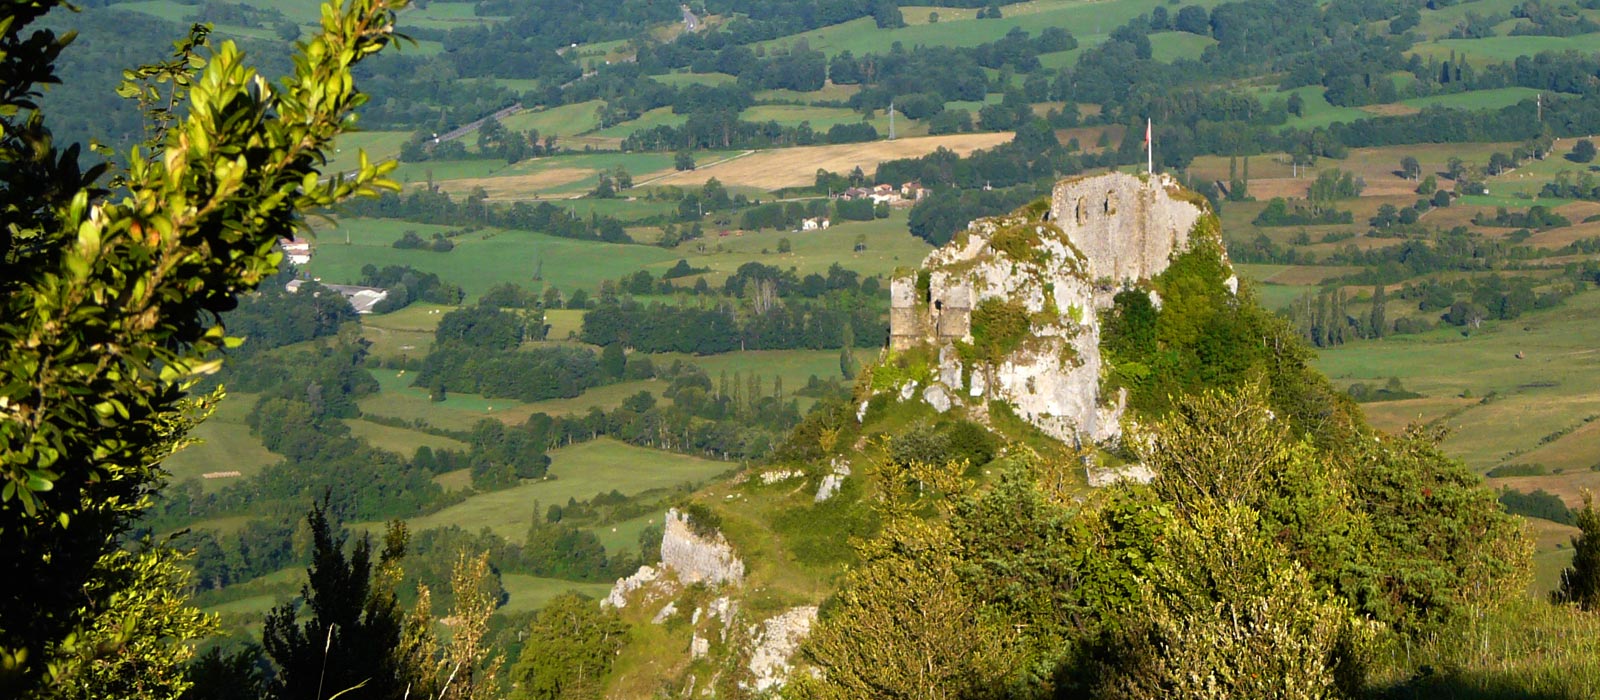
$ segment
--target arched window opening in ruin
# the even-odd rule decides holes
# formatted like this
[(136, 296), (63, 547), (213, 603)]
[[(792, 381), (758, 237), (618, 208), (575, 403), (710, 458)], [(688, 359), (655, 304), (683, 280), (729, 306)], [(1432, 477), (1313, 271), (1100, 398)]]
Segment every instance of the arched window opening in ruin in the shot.
[(1116, 213), (1116, 197), (1114, 192), (1108, 192), (1104, 204), (1104, 212), (1108, 215), (1112, 215)]
[(1076, 219), (1078, 224), (1085, 224), (1087, 220), (1087, 207), (1086, 198), (1079, 198), (1076, 209)]

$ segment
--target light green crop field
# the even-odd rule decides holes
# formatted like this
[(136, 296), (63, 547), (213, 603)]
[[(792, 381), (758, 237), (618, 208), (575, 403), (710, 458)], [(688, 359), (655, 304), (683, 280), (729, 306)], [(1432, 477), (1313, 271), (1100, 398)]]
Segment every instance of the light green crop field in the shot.
[[(198, 479), (206, 491), (214, 491), (243, 478), (247, 478), (281, 461), (281, 457), (265, 449), (257, 438), (252, 435), (246, 421), (257, 400), (255, 394), (237, 393), (226, 396), (219, 404), (214, 414), (195, 429), (191, 435), (200, 440), (199, 444), (192, 445), (165, 461), (164, 466), (172, 475), (172, 481), (178, 482), (190, 479)], [(239, 471), (241, 477), (201, 478), (204, 473)]]
[[(1417, 418), (1427, 422), (1448, 415), (1443, 424), (1454, 431), (1443, 443), (1444, 450), (1480, 472), (1502, 463), (1525, 461), (1524, 455), (1540, 448), (1545, 436), (1582, 427), (1584, 418), (1600, 412), (1600, 395), (1592, 390), (1600, 380), (1600, 324), (1592, 323), (1600, 308), (1600, 294), (1586, 293), (1569, 299), (1563, 307), (1529, 314), (1512, 321), (1491, 322), (1466, 337), (1454, 326), (1415, 336), (1397, 336), (1321, 350), (1316, 366), (1341, 385), (1352, 381), (1381, 382), (1392, 376), (1400, 378), (1406, 387), (1430, 397), (1454, 397), (1467, 392), (1478, 401), (1453, 408), (1448, 402), (1420, 408)], [(1600, 463), (1600, 442), (1590, 441), (1561, 457), (1567, 463)]]
[(609, 554), (614, 555), (619, 552), (637, 552), (639, 548), (639, 537), (644, 530), (653, 525), (661, 525), (664, 518), (664, 512), (658, 512), (628, 520), (601, 526), (587, 528), (596, 535)]
[(573, 398), (552, 399), (528, 403), (509, 409), (496, 417), (508, 423), (518, 424), (534, 413), (544, 413), (552, 416), (581, 415), (593, 407), (609, 410), (620, 406), (625, 399), (642, 391), (656, 395), (658, 400), (663, 400), (660, 395), (669, 385), (665, 382), (655, 379), (615, 383), (592, 388)]
[(370, 372), (379, 382), (381, 389), (379, 394), (363, 398), (359, 403), (362, 413), (411, 421), (421, 419), (435, 427), (453, 430), (469, 430), (482, 419), (498, 419), (498, 412), (517, 409), (524, 403), (510, 399), (486, 399), (478, 395), (450, 393), (443, 402), (433, 402), (425, 389), (410, 386), (415, 374), (404, 370), (377, 369)]
[(510, 130), (525, 132), (531, 129), (537, 129), (541, 136), (554, 135), (561, 137), (573, 136), (593, 130), (599, 126), (598, 109), (605, 104), (600, 100), (592, 100), (587, 102), (575, 103), (547, 109), (523, 111), (501, 120), (502, 125)]
[(1402, 101), (1400, 104), (1420, 108), (1431, 106), (1475, 110), (1499, 109), (1529, 99), (1533, 99), (1541, 92), (1532, 88), (1510, 87), (1417, 98)]
[[(737, 352), (706, 356), (681, 355), (674, 353), (652, 354), (652, 359), (658, 368), (679, 359), (699, 365), (708, 373), (714, 385), (720, 381), (721, 374), (725, 372), (731, 380), (736, 374), (746, 377), (753, 373), (762, 378), (762, 391), (772, 393), (774, 376), (783, 378), (785, 395), (790, 395), (804, 385), (809, 376), (815, 375), (823, 379), (840, 376), (839, 351), (835, 350), (774, 350)], [(876, 360), (876, 353), (869, 349), (856, 349), (855, 353), (858, 360), (864, 363)]]
[[(593, 189), (597, 183), (599, 173), (621, 167), (633, 177), (636, 187), (642, 187), (655, 178), (673, 173), (673, 153), (621, 153), (612, 151), (600, 153), (574, 153), (525, 160), (511, 165), (494, 159), (448, 162), (402, 164), (394, 178), (402, 182), (423, 183), (429, 171), (440, 188), (458, 197), (481, 187), (493, 201), (530, 201), (548, 198), (566, 198), (579, 196)], [(696, 154), (700, 163), (710, 163), (726, 155), (717, 151)]]
[(370, 344), (369, 353), (378, 358), (423, 357), (430, 351), (434, 336), (434, 330), (442, 313), (447, 312), (451, 307), (429, 304), (415, 303), (405, 308), (388, 314), (366, 316), (361, 319), (362, 335)]
[(503, 573), (500, 578), (510, 600), (498, 611), (507, 613), (526, 612), (540, 609), (552, 599), (569, 591), (575, 591), (591, 598), (602, 598), (608, 594), (613, 584), (608, 583), (584, 583), (520, 574)]
[[(439, 275), (443, 280), (461, 285), (471, 300), (499, 283), (514, 282), (532, 289), (536, 261), (543, 261), (542, 273), (545, 285), (555, 285), (566, 293), (579, 288), (594, 289), (599, 279), (614, 279), (652, 265), (664, 270), (672, 265), (682, 254), (651, 246), (615, 244), (560, 238), (527, 232), (487, 229), (455, 238), (456, 248), (449, 253), (394, 249), (391, 244), (406, 230), (415, 230), (425, 238), (432, 234), (430, 228), (402, 221), (344, 219), (337, 233), (325, 234), (307, 268), (310, 273), (329, 282), (358, 283), (363, 265), (407, 265)], [(350, 245), (339, 242), (340, 234), (349, 234)]]
[[(815, 104), (821, 102), (845, 102), (861, 90), (861, 85), (825, 83), (823, 87), (814, 91), (799, 91), (784, 89), (770, 89), (754, 91), (751, 96), (758, 102), (786, 104)], [(817, 106), (825, 107), (830, 106), (818, 104)]]
[(1157, 61), (1168, 63), (1181, 59), (1198, 60), (1206, 48), (1218, 44), (1215, 39), (1186, 32), (1172, 31), (1152, 34), (1149, 36), (1152, 50), (1152, 58)]
[[(917, 15), (920, 23), (898, 29), (879, 30), (871, 18), (864, 18), (762, 43), (769, 48), (790, 45), (801, 38), (807, 41), (812, 49), (831, 55), (847, 49), (858, 55), (887, 52), (895, 41), (905, 46), (971, 46), (1001, 38), (1014, 27), (1020, 27), (1035, 35), (1044, 27), (1057, 26), (1068, 29), (1082, 43), (1091, 38), (1101, 39), (1130, 19), (1164, 4), (1161, 0), (1035, 0), (1001, 7), (1002, 19), (945, 19), (946, 12), (941, 11), (939, 23), (926, 23), (927, 11), (906, 13), (907, 18)], [(1218, 0), (1203, 0), (1194, 4), (1210, 7), (1218, 4)]]
[(652, 129), (659, 126), (670, 126), (677, 127), (683, 125), (687, 119), (687, 115), (674, 114), (671, 107), (663, 107), (645, 112), (636, 119), (621, 123), (593, 132), (594, 136), (622, 139), (627, 137), (636, 131)]
[(1544, 51), (1559, 52), (1571, 50), (1587, 53), (1592, 53), (1600, 49), (1600, 32), (1566, 37), (1536, 36), (1499, 36), (1474, 39), (1442, 39), (1416, 45), (1412, 51), (1426, 59), (1447, 60), (1452, 51), (1475, 65), (1510, 61), (1521, 56), (1532, 56)]
[(1298, 93), (1304, 102), (1303, 116), (1297, 117), (1291, 115), (1285, 126), (1304, 129), (1326, 126), (1336, 121), (1351, 122), (1372, 117), (1373, 115), (1358, 108), (1334, 106), (1324, 98), (1325, 87), (1313, 85), (1282, 92), (1273, 90), (1265, 94), (1257, 94), (1262, 100), (1277, 98), (1288, 99), (1290, 93)]
[[(828, 267), (836, 263), (863, 276), (882, 276), (885, 282), (896, 268), (918, 266), (932, 249), (926, 242), (909, 234), (906, 228), (907, 210), (893, 210), (888, 218), (865, 222), (838, 222), (828, 229), (804, 232), (770, 231), (724, 236), (709, 230), (705, 239), (685, 242), (672, 251), (672, 257), (654, 270), (657, 274), (672, 266), (680, 256), (696, 267), (712, 268), (707, 280), (715, 286), (748, 261), (785, 268), (794, 267), (800, 276), (814, 273), (826, 274)], [(775, 253), (782, 238), (791, 241), (792, 252), (788, 254)], [(857, 236), (865, 236), (866, 250), (859, 252), (853, 250)], [(676, 283), (693, 286), (694, 278), (683, 278)]]
[(688, 482), (699, 483), (733, 468), (733, 464), (633, 446), (605, 438), (551, 451), (551, 479), (528, 482), (512, 488), (474, 496), (464, 502), (428, 516), (411, 519), (410, 526), (415, 530), (454, 525), (473, 531), (486, 527), (509, 540), (522, 541), (528, 524), (536, 509), (553, 504), (565, 504), (570, 499), (586, 500), (599, 493), (615, 490), (630, 495), (653, 489), (670, 487)]
[(1421, 21), (1414, 31), (1433, 38), (1442, 38), (1463, 21), (1468, 13), (1484, 16), (1496, 14), (1507, 16), (1515, 6), (1522, 4), (1520, 0), (1480, 0), (1472, 3), (1460, 3), (1421, 12)]
[[(1048, 53), (1039, 55), (1040, 64), (1047, 70), (1056, 71), (1076, 66), (1084, 51), (1089, 48), (1090, 42), (1080, 41), (1079, 48), (1066, 51)], [(1097, 41), (1093, 43), (1097, 45), (1102, 42)]]
[[(598, 199), (588, 198), (564, 200), (552, 200), (551, 203), (571, 210), (576, 214), (586, 218), (593, 214), (612, 217), (624, 222), (630, 222), (659, 215), (676, 213), (678, 202), (665, 200), (650, 200), (639, 198), (635, 195), (633, 198), (623, 197), (608, 199)], [(624, 191), (623, 195), (633, 195), (637, 190)]]
[(547, 337), (553, 340), (563, 340), (572, 335), (576, 335), (581, 329), (582, 319), (584, 311), (579, 309), (558, 309), (546, 311), (545, 321), (549, 327)]
[[(825, 132), (833, 126), (841, 124), (855, 124), (864, 121), (871, 124), (881, 135), (887, 136), (889, 128), (889, 117), (881, 111), (872, 119), (863, 121), (861, 113), (845, 108), (786, 105), (757, 105), (747, 109), (739, 115), (742, 120), (764, 123), (772, 120), (784, 126), (797, 126), (803, 122), (809, 122), (812, 128), (819, 133)], [(896, 120), (896, 135), (909, 135), (918, 123), (901, 115)]]
[(365, 149), (369, 162), (376, 163), (396, 158), (401, 148), (410, 137), (410, 133), (398, 131), (373, 131), (369, 132), (356, 132), (340, 136), (336, 142), (336, 154), (323, 169), (325, 173), (342, 173), (351, 171), (359, 167), (360, 150)]
[(466, 444), (455, 440), (409, 429), (386, 426), (359, 419), (346, 419), (345, 423), (351, 430), (353, 436), (365, 440), (370, 444), (406, 457), (413, 455), (419, 447), (426, 446), (434, 450), (445, 449), (464, 453), (468, 449)]
[(650, 77), (655, 80), (666, 85), (679, 87), (694, 84), (717, 86), (737, 82), (737, 77), (733, 75), (724, 73), (669, 73)]
[(468, 159), (466, 160), (434, 160), (418, 162), (402, 162), (389, 177), (402, 184), (418, 184), (466, 178), (487, 178), (512, 167), (500, 159)]
[(485, 17), (474, 14), (476, 4), (461, 2), (433, 2), (423, 6), (413, 5), (400, 15), (398, 22), (401, 27), (416, 27), (447, 30), (456, 28), (494, 24), (504, 20), (504, 17)]
[(137, 0), (133, 2), (118, 3), (117, 9), (140, 12), (173, 22), (185, 22), (197, 12), (197, 6), (181, 3), (174, 0)]

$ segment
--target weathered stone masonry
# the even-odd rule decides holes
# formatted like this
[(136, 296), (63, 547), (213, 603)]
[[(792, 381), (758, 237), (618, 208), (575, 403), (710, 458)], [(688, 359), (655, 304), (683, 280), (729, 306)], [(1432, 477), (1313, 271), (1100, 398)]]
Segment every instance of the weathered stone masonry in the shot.
[[(1116, 292), (1135, 287), (1164, 271), (1174, 255), (1189, 249), (1191, 232), (1206, 213), (1199, 198), (1181, 194), (1176, 181), (1167, 176), (1138, 177), (1121, 173), (1064, 180), (1053, 191), (1047, 215), (1021, 213), (978, 221), (951, 243), (931, 253), (918, 269), (900, 274), (891, 281), (891, 352), (926, 346), (936, 350), (939, 364), (925, 389), (976, 407), (993, 398), (1008, 401), (1020, 416), (1059, 439), (1104, 441), (1119, 436), (1122, 397), (1100, 397), (1099, 312), (1109, 307)], [(998, 363), (963, 367), (955, 344), (972, 342), (973, 311), (990, 298), (1025, 307), (1031, 321), (1028, 340)]]

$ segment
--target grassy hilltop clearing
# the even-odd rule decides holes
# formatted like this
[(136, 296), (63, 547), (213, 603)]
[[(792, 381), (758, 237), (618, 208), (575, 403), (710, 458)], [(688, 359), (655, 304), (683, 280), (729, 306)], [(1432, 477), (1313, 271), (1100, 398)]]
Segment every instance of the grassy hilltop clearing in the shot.
[[(1145, 123), (1153, 123), (1153, 161), (1215, 212), (1226, 256), (1278, 339), (1304, 346), (1308, 380), (1385, 446), (1435, 440), (1441, 472), (1485, 529), (1512, 515), (1530, 548), (1526, 572), (1394, 571), (1441, 587), (1381, 591), (1406, 601), (1387, 609), (1341, 587), (1330, 538), (1266, 563), (1304, 605), (1383, 626), (1365, 687), (1329, 689), (1328, 697), (1559, 697), (1593, 678), (1594, 621), (1545, 602), (1573, 561), (1585, 494), (1600, 488), (1600, 155), (1600, 7), (1576, 0), (1045, 0), (914, 5), (875, 0), (817, 3), (721, 0), (662, 3), (431, 0), (398, 11), (396, 31), (412, 38), (361, 62), (353, 79), (369, 98), (317, 162), (324, 177), (390, 161), (395, 188), (299, 214), (281, 268), (220, 318), (244, 342), (190, 393), (226, 392), (189, 447), (163, 462), (168, 481), (133, 527), (191, 553), (192, 601), (223, 623), (204, 649), (262, 643), (268, 611), (302, 597), (316, 550), (306, 511), (321, 502), (330, 522), (381, 547), (389, 523), (404, 523), (411, 541), (394, 597), (404, 609), (431, 595), (435, 613), (455, 604), (452, 564), (487, 551), (485, 646), (505, 654), (496, 688), (517, 697), (763, 696), (737, 643), (693, 657), (720, 592), (691, 586), (677, 612), (653, 619), (667, 597), (585, 625), (621, 625), (626, 644), (575, 651), (604, 661), (580, 672), (517, 661), (561, 654), (531, 630), (578, 609), (566, 591), (603, 599), (615, 581), (659, 561), (669, 508), (710, 520), (749, 567), (739, 602), (746, 625), (819, 604), (821, 640), (833, 631), (846, 587), (868, 591), (905, 525), (975, 548), (1011, 497), (1076, 544), (1129, 531), (1128, 556), (1156, 556), (1145, 544), (1250, 531), (1283, 513), (1208, 512), (1189, 530), (1156, 533), (1157, 504), (1089, 486), (1081, 464), (1117, 467), (1145, 457), (1119, 445), (1077, 453), (999, 410), (968, 424), (879, 398), (864, 425), (854, 415), (887, 373), (925, 371), (927, 359), (887, 353), (891, 281), (981, 218), (1019, 211), (1064, 178), (1146, 169)], [(232, 40), (265, 76), (289, 72), (292, 47), (322, 32), (316, 5), (278, 0), (104, 0), (41, 21), (80, 33), (39, 102), (58, 144), (95, 139), (119, 165), (149, 134), (138, 102), (115, 96), (122, 69), (164, 60), (192, 22), (210, 24), (210, 47)], [(1066, 678), (1130, 640), (1059, 620), (981, 650), (995, 665), (951, 672), (949, 688), (981, 679), (1007, 696), (1103, 686)], [(915, 495), (885, 481), (895, 459), (956, 434), (984, 444), (959, 485), (902, 473)], [(1295, 449), (1343, 469), (1325, 494), (1339, 518), (1381, 517), (1348, 509), (1368, 477), (1310, 423), (1294, 426)], [(1038, 625), (1039, 600), (983, 600), (992, 617), (960, 623)], [(1115, 621), (1134, 584), (1106, 579), (1099, 602), (1072, 599), (1082, 616)], [(917, 559), (929, 590), (972, 583), (967, 560)], [(858, 465), (833, 502), (813, 501), (834, 457)], [(1491, 601), (1455, 587), (1477, 575), (1514, 595)], [(782, 691), (805, 697), (849, 697), (848, 691), (816, 684)], [(828, 667), (829, 647), (809, 646), (795, 663)], [(1033, 579), (984, 585), (1088, 589)], [(1033, 487), (1011, 483), (1028, 452)], [(1071, 646), (1079, 667), (1040, 650)], [(1520, 562), (1512, 543), (1485, 558)], [(1083, 551), (1067, 568), (1106, 564)], [(1150, 424), (1182, 412), (1166, 402)], [(365, 288), (362, 314), (345, 300)]]

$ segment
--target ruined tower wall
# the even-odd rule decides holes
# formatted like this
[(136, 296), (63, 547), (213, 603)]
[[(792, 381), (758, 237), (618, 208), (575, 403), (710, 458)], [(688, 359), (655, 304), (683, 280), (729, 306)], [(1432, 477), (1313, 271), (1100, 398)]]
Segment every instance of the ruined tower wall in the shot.
[(916, 272), (895, 276), (890, 282), (890, 349), (895, 350), (904, 350), (923, 342), (925, 334), (922, 314), (918, 307), (918, 292), (916, 288)]
[(1190, 231), (1203, 212), (1193, 204), (1170, 196), (1167, 189), (1177, 187), (1166, 175), (1144, 178), (1118, 173), (1063, 181), (1054, 188), (1051, 203), (1051, 218), (1085, 257), (1090, 278), (1118, 283), (1148, 279), (1164, 271), (1172, 254), (1187, 249)]

